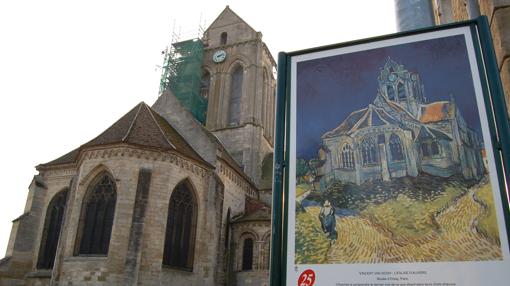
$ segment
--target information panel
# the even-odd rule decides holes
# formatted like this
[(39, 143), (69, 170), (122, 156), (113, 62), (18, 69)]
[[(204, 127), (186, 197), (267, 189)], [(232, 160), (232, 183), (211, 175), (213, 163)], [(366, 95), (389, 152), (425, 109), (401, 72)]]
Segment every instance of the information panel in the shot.
[[(500, 156), (494, 145), (495, 128), (490, 106), (491, 102), (479, 45), (473, 24), (423, 32), (301, 53), (288, 57), (287, 82), (288, 114), (287, 169), (288, 181), (283, 212), (287, 222), (284, 226), (282, 263), (286, 284), (302, 286), (321, 285), (343, 286), (360, 285), (510, 285), (510, 252), (505, 217), (508, 213)], [(280, 285), (273, 280), (271, 285)]]

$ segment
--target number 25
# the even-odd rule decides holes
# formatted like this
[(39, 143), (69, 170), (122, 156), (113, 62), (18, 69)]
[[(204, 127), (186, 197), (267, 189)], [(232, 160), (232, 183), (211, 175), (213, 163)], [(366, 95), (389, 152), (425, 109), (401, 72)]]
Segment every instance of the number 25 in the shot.
[(303, 277), (303, 279), (300, 283), (300, 286), (304, 286), (311, 285), (313, 277), (313, 274), (305, 274), (301, 277)]

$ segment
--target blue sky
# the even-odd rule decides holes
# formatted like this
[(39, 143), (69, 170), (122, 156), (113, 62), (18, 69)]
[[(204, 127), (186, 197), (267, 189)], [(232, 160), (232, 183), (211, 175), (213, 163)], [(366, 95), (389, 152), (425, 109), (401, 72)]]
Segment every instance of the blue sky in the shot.
[(407, 70), (416, 72), (420, 74), (428, 102), (432, 102), (440, 100), (449, 100), (449, 94), (453, 95), (463, 116), (470, 127), (476, 129), (481, 135), (481, 129), (467, 53), (464, 36), (460, 35), (381, 48), (365, 51), (306, 61), (297, 64), (297, 156), (309, 159), (315, 156), (319, 147), (321, 135), (337, 126), (353, 111), (365, 108), (376, 97), (378, 85), (377, 78), (388, 57), (399, 63), (404, 65)]

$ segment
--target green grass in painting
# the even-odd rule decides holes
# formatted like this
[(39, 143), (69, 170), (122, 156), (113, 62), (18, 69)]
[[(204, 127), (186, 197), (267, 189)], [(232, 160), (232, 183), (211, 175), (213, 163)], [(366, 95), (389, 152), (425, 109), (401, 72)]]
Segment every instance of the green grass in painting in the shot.
[(296, 197), (298, 197), (305, 193), (306, 191), (310, 190), (311, 186), (310, 184), (300, 184), (296, 186)]
[(315, 208), (318, 210), (312, 210), (313, 208), (308, 208), (306, 212), (300, 212), (296, 213), (296, 251), (295, 255), (296, 264), (321, 264), (326, 262), (326, 257), (329, 246), (329, 241), (323, 233), (318, 222), (318, 216), (319, 208)]
[(432, 231), (436, 230), (436, 225), (434, 219), (434, 215), (451, 204), (454, 199), (466, 191), (461, 188), (448, 186), (445, 190), (446, 191), (432, 201), (420, 201), (412, 199), (401, 193), (395, 200), (390, 200), (378, 205), (374, 204), (367, 207), (361, 214), (375, 223), (383, 226), (392, 233), (395, 239), (404, 238), (416, 239)]
[(478, 230), (483, 233), (486, 237), (499, 244), (499, 233), (496, 216), (492, 190), (490, 184), (483, 185), (475, 191), (475, 196), (484, 204), (485, 208), (485, 212), (480, 217), (478, 223)]

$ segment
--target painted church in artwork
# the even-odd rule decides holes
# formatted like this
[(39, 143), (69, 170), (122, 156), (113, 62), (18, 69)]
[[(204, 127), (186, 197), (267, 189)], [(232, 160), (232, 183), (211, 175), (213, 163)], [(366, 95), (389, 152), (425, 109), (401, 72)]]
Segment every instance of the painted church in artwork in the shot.
[(388, 57), (377, 79), (379, 86), (375, 99), (366, 108), (354, 111), (338, 126), (322, 135), (324, 164), (322, 168), (324, 184), (334, 180), (359, 184), (378, 180), (389, 181), (393, 178), (408, 176), (416, 177), (423, 172), (435, 176), (447, 177), (458, 174), (467, 179), (478, 179), (483, 175), (484, 169), (481, 153), (483, 148), (480, 135), (467, 125), (453, 97), (446, 101), (428, 102), (419, 74), (408, 70), (402, 65)]

